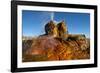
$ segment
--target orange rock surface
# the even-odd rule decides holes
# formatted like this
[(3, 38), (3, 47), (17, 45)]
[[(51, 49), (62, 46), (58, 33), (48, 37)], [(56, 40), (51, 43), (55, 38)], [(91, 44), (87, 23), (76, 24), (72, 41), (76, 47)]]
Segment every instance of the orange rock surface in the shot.
[[(23, 56), (23, 62), (38, 61), (47, 61), (62, 60), (68, 60), (83, 59), (88, 59), (90, 58), (89, 41), (88, 43), (87, 39), (77, 40), (63, 40), (60, 38), (55, 38), (51, 36), (46, 35), (48, 36), (43, 36), (39, 37), (33, 41), (33, 42), (28, 49), (24, 51)], [(26, 44), (28, 44), (27, 42)]]

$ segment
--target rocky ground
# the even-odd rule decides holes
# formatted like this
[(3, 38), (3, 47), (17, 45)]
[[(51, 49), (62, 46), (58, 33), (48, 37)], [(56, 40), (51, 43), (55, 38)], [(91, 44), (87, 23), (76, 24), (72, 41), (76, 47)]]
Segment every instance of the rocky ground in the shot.
[(89, 59), (90, 57), (90, 40), (88, 39), (80, 39), (74, 40), (76, 39), (70, 39), (64, 40), (60, 38), (54, 37), (47, 35), (43, 35), (45, 36), (42, 36), (32, 39), (23, 40), (23, 56), (22, 54), (23, 60), (22, 58), (23, 62), (28, 62), (43, 61), (48, 61), (63, 60), (74, 60), (85, 59)]

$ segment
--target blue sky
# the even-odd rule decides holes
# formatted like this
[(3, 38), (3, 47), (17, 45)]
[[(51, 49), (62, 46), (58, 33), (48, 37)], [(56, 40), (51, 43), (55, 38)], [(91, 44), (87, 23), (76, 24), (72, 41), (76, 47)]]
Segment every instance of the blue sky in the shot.
[(72, 12), (74, 13), (68, 12), (54, 12), (40, 11), (23, 10), (22, 13), (22, 26), (23, 36), (37, 36), (42, 34), (46, 32), (44, 32), (44, 27), (46, 23), (50, 21), (52, 18), (53, 16), (53, 20), (56, 22), (60, 22), (58, 21), (64, 20), (67, 25), (69, 33), (74, 34), (85, 34), (88, 38), (90, 35), (90, 14), (88, 13), (78, 13)]

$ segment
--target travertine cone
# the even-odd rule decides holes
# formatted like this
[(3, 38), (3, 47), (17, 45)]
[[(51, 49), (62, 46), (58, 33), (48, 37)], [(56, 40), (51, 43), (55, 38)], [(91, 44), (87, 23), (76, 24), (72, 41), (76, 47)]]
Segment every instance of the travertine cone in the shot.
[(56, 24), (52, 21), (51, 21), (45, 25), (45, 31), (46, 35), (50, 35), (56, 37), (58, 33), (57, 34), (57, 29)]
[(57, 24), (58, 31), (58, 34), (60, 38), (65, 39), (67, 38), (68, 30), (66, 27), (66, 25), (64, 21), (63, 21)]
[(45, 31), (46, 35), (50, 35), (56, 37), (63, 38), (61, 39), (66, 39), (68, 36), (68, 30), (64, 21), (61, 22), (57, 24), (52, 21), (51, 21), (45, 25)]

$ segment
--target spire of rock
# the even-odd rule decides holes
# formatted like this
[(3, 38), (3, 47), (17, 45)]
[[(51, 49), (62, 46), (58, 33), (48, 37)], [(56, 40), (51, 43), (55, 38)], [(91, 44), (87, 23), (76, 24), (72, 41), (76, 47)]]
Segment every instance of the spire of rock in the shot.
[(57, 36), (57, 28), (54, 22), (52, 21), (48, 22), (45, 26), (45, 29), (46, 35), (51, 35), (55, 37)]
[(68, 29), (66, 27), (65, 21), (64, 20), (59, 23), (57, 25), (59, 37), (63, 38), (67, 35), (65, 34), (68, 34)]

